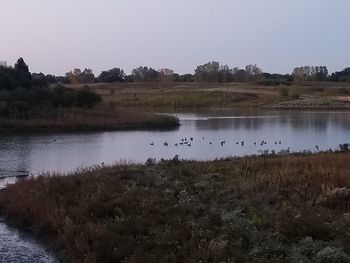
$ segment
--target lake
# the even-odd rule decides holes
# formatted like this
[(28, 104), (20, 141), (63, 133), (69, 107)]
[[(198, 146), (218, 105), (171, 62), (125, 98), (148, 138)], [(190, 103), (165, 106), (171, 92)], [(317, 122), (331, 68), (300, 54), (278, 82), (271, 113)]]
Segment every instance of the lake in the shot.
[(315, 151), (319, 150), (336, 149), (340, 143), (350, 142), (350, 112), (344, 111), (333, 112), (317, 111), (280, 111), (262, 110), (260, 111), (215, 111), (196, 113), (176, 113), (181, 122), (181, 127), (171, 131), (127, 131), (86, 133), (82, 134), (6, 135), (0, 136), (0, 177), (24, 176), (30, 174), (35, 174), (45, 171), (69, 171), (79, 167), (104, 163), (109, 164), (122, 161), (144, 163), (147, 158), (166, 159), (171, 158), (178, 154), (180, 158), (188, 159), (207, 160), (230, 156), (239, 156), (251, 154), (259, 154), (262, 150), (279, 151), (289, 148), (291, 152), (306, 150)]
[[(284, 149), (288, 149), (292, 152), (306, 150), (315, 151), (319, 150), (336, 149), (340, 143), (350, 142), (350, 112), (342, 111), (335, 112), (319, 111), (281, 111), (261, 110), (259, 111), (214, 111), (195, 113), (181, 113), (175, 114), (181, 120), (181, 127), (171, 131), (128, 131), (85, 133), (81, 134), (5, 135), (0, 135), (0, 188), (15, 181), (18, 176), (34, 175), (45, 171), (61, 171), (66, 172), (84, 166), (90, 166), (103, 163), (110, 164), (117, 162), (134, 162), (143, 163), (149, 158), (171, 158), (178, 154), (180, 158), (188, 159), (207, 160), (230, 156), (239, 156), (251, 154), (258, 154), (265, 150), (278, 152)], [(2, 223), (0, 218), (0, 261), (15, 262), (29, 262), (34, 259), (38, 262), (54, 262), (53, 258), (31, 238), (21, 235), (15, 230)]]

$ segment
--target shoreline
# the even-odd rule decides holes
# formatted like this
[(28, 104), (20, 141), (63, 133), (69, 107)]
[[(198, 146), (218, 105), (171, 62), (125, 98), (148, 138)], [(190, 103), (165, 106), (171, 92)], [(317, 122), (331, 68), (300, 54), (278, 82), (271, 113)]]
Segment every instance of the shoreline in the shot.
[(180, 122), (176, 117), (168, 115), (160, 115), (149, 113), (143, 113), (124, 110), (105, 114), (100, 111), (81, 111), (64, 113), (66, 116), (55, 119), (34, 118), (29, 120), (0, 119), (0, 134), (12, 133), (21, 134), (25, 133), (29, 134), (68, 133), (89, 133), (105, 131), (117, 131), (150, 130), (170, 130), (180, 128)]
[(0, 135), (43, 135), (66, 134), (85, 134), (105, 132), (131, 131), (170, 131), (178, 129), (182, 125), (178, 124), (166, 126), (148, 126), (150, 127), (142, 126), (128, 126), (109, 128), (96, 128), (76, 129), (62, 128), (64, 129), (58, 128), (60, 129), (53, 128), (47, 129), (43, 129), (39, 127), (37, 128), (25, 130), (11, 129), (0, 129)]

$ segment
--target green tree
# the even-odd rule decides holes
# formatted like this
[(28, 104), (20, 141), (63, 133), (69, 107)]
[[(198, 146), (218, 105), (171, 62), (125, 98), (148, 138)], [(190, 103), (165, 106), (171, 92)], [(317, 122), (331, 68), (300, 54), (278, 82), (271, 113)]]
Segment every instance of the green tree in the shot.
[(350, 82), (350, 67), (348, 67), (341, 71), (338, 71), (331, 74), (330, 79), (331, 81), (340, 82)]
[(84, 87), (84, 88), (78, 91), (76, 96), (77, 100), (77, 106), (80, 107), (92, 108), (94, 106), (98, 103), (102, 101), (102, 97), (96, 93), (90, 90), (89, 87)]
[(317, 66), (316, 65), (315, 70), (314, 80), (319, 81), (326, 81), (328, 77), (328, 70), (326, 66)]
[(263, 72), (261, 68), (260, 68), (255, 64), (253, 65), (251, 64), (246, 66), (245, 70), (249, 81), (257, 81), (263, 78)]
[(202, 65), (197, 66), (197, 67), (195, 70), (195, 76), (197, 81), (204, 82), (219, 82), (220, 78), (220, 63), (218, 62), (213, 61)]
[(159, 70), (159, 77), (160, 81), (165, 82), (169, 82), (173, 80), (174, 72), (173, 70), (166, 68)]
[(22, 57), (20, 57), (17, 61), (14, 66), (15, 69), (21, 72), (25, 73), (29, 73), (29, 69), (28, 65), (27, 65)]
[(93, 83), (95, 79), (94, 73), (93, 73), (92, 69), (86, 68), (81, 72), (81, 74), (79, 76), (80, 83)]
[(132, 74), (132, 76), (133, 80), (138, 82), (143, 81), (159, 81), (159, 72), (152, 68), (144, 67), (140, 66), (142, 67), (140, 67), (133, 69)]
[(293, 79), (297, 81), (323, 81), (327, 80), (328, 76), (328, 70), (326, 66), (300, 66), (302, 67), (298, 67), (294, 68), (292, 75)]
[(125, 74), (123, 70), (123, 69), (118, 68), (114, 68), (107, 71), (102, 71), (98, 78), (99, 81), (102, 82), (106, 82), (110, 83), (117, 82), (123, 82), (125, 79)]

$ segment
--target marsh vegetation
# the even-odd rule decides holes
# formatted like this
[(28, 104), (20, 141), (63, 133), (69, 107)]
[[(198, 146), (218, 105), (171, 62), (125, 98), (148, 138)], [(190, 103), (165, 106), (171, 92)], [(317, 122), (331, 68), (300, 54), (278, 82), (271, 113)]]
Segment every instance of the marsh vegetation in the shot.
[(211, 162), (181, 161), (176, 157), (171, 160), (154, 163), (150, 161), (145, 165), (121, 164), (114, 166), (97, 166), (65, 175), (54, 173), (24, 180), (8, 187), (0, 193), (0, 209), (16, 225), (29, 227), (46, 235), (53, 241), (60, 255), (67, 260), (77, 262), (144, 262), (145, 257), (151, 262), (202, 262), (349, 262), (350, 244), (348, 212), (350, 208), (349, 153), (322, 153), (314, 155), (305, 155), (250, 157), (218, 160)]

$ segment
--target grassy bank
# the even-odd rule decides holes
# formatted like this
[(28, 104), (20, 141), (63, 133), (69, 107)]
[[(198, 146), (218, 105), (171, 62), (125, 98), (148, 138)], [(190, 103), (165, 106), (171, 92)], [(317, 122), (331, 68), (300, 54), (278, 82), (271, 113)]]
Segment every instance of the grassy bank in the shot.
[(251, 157), (204, 162), (180, 162), (176, 159), (155, 164), (149, 161), (147, 165), (120, 165), (111, 167), (99, 166), (64, 176), (54, 175), (21, 181), (0, 192), (0, 209), (14, 224), (30, 227), (49, 237), (70, 262), (154, 262), (340, 262), (350, 262), (350, 219), (349, 212), (350, 166), (350, 153), (321, 153), (316, 155), (300, 155), (265, 157)]
[(151, 114), (133, 110), (117, 109), (106, 107), (98, 107), (93, 109), (68, 109), (52, 110), (48, 112), (43, 111), (35, 114), (29, 118), (18, 119), (10, 118), (4, 118), (0, 119), (0, 132), (63, 132), (111, 130), (147, 129), (172, 129), (179, 126), (179, 120), (172, 116)]
[[(218, 108), (241, 107), (254, 107), (261, 106), (275, 102), (279, 93), (269, 88), (258, 88), (254, 85), (242, 84), (217, 84), (213, 83), (209, 84), (201, 83), (115, 83), (113, 84), (96, 84), (91, 86), (93, 90), (102, 95), (104, 101), (119, 106), (127, 108), (174, 109)], [(81, 86), (71, 86), (78, 89)]]
[[(165, 108), (170, 109), (220, 108), (242, 108), (255, 107), (296, 109), (303, 108), (327, 108), (331, 109), (350, 108), (350, 101), (344, 101), (340, 98), (348, 97), (350, 93), (350, 88), (349, 84), (308, 82), (309, 83), (293, 83), (289, 86), (269, 86), (251, 83), (165, 83), (160, 82), (156, 83), (131, 83), (95, 84), (91, 85), (92, 89), (101, 95), (104, 101), (121, 107), (130, 108), (140, 107), (144, 108), (157, 109)], [(79, 85), (72, 88), (79, 88), (82, 86)]]

